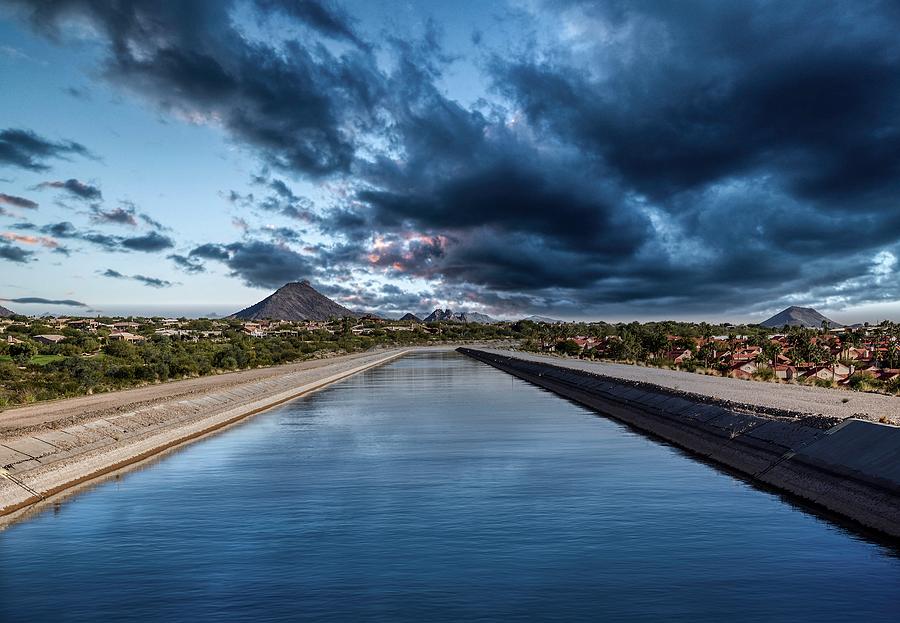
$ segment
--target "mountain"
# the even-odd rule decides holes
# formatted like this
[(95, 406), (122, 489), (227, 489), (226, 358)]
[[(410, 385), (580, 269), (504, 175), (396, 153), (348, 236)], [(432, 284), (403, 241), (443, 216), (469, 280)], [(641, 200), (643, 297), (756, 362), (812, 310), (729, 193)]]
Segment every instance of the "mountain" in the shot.
[(254, 305), (235, 313), (233, 317), (250, 320), (270, 319), (295, 321), (302, 320), (328, 320), (333, 318), (356, 317), (357, 314), (333, 301), (315, 290), (307, 281), (287, 283), (271, 295)]
[(423, 321), (419, 317), (414, 314), (410, 313), (405, 313), (398, 321), (406, 321), (420, 323)]
[(424, 322), (436, 322), (440, 321), (459, 322), (468, 322), (484, 324), (488, 324), (496, 322), (496, 320), (484, 314), (473, 312), (467, 312), (455, 313), (449, 309), (443, 310), (437, 309), (424, 319)]
[(16, 315), (15, 312), (12, 311), (4, 307), (0, 306), (0, 317), (8, 317)]
[(793, 326), (815, 328), (821, 328), (823, 320), (827, 322), (829, 327), (841, 327), (842, 325), (831, 320), (824, 316), (814, 309), (792, 306), (760, 323), (761, 326), (772, 328), (779, 328), (786, 325)]
[(537, 323), (558, 324), (564, 323), (564, 321), (557, 319), (550, 318), (545, 316), (536, 315), (532, 315), (522, 319), (525, 320)]

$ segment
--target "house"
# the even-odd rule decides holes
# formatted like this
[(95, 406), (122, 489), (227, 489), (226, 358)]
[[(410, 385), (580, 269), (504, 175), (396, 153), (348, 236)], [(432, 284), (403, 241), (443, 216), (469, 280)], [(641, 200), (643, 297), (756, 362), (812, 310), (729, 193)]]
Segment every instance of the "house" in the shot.
[(146, 338), (143, 336), (137, 335), (127, 332), (121, 331), (123, 332), (114, 332), (109, 335), (108, 339), (112, 341), (123, 341), (131, 343), (140, 342), (144, 341)]
[(748, 361), (732, 366), (730, 374), (733, 378), (748, 380), (753, 378), (753, 376), (758, 370), (758, 365), (753, 361)]
[(692, 358), (692, 352), (688, 349), (676, 349), (666, 352), (665, 358), (673, 361), (677, 364), (682, 364), (687, 360)]
[(56, 344), (67, 338), (63, 335), (51, 334), (42, 334), (40, 335), (35, 335), (34, 339), (41, 344), (50, 345)]
[(5, 335), (4, 342), (8, 345), (19, 344), (23, 343), (23, 341), (16, 338), (11, 335), (7, 335), (6, 337)]
[(827, 381), (840, 381), (850, 376), (852, 369), (842, 364), (836, 364), (833, 366), (816, 366), (806, 374), (806, 378), (813, 378), (813, 377)]
[(84, 319), (80, 320), (74, 320), (69, 323), (69, 327), (81, 330), (90, 331), (96, 331), (99, 325), (98, 321), (91, 319)]
[(121, 331), (125, 331), (129, 329), (137, 329), (141, 326), (139, 323), (127, 321), (117, 322), (112, 325), (114, 329)]
[(873, 353), (868, 348), (860, 347), (851, 347), (846, 350), (846, 358), (854, 361), (871, 360)]
[(775, 365), (775, 376), (780, 379), (789, 381), (794, 379), (798, 375), (797, 370), (794, 366), (790, 365)]

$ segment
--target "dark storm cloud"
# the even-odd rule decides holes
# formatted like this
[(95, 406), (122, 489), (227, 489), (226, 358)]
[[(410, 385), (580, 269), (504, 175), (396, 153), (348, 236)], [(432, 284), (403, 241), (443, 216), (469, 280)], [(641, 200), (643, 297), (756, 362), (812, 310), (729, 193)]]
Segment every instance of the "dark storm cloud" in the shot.
[[(610, 166), (638, 190), (662, 198), (678, 191), (757, 170), (790, 169), (783, 182), (796, 193), (813, 197), (829, 197), (881, 185), (896, 174), (900, 160), (900, 132), (892, 121), (900, 110), (900, 79), (894, 35), (897, 13), (884, 3), (877, 18), (867, 6), (830, 3), (795, 3), (788, 11), (769, 3), (686, 2), (675, 11), (670, 3), (645, 3), (632, 10), (627, 4), (581, 5), (577, 14), (589, 24), (635, 33), (618, 44), (598, 45), (583, 63), (597, 64), (599, 79), (584, 71), (583, 66), (528, 58), (496, 62), (497, 84), (521, 106), (533, 122), (581, 146), (587, 155)], [(656, 33), (656, 44), (640, 45), (649, 33)]]
[[(199, 122), (216, 119), (239, 141), (254, 146), (270, 165), (318, 176), (349, 169), (355, 153), (351, 132), (372, 123), (372, 111), (379, 97), (376, 65), (371, 54), (357, 47), (336, 57), (313, 37), (293, 38), (279, 46), (247, 37), (230, 18), (233, 2), (210, 0), (185, 3), (178, 0), (162, 2), (124, 2), (113, 5), (82, 0), (59, 3), (20, 1), (16, 3), (35, 27), (55, 38), (62, 38), (65, 29), (77, 19), (90, 23), (106, 45), (105, 76), (111, 81), (145, 97), (162, 107)], [(340, 12), (317, 2), (281, 2), (261, 0), (255, 4), (261, 14), (269, 13), (329, 36), (355, 40), (352, 28)]]
[(0, 204), (6, 204), (17, 208), (30, 209), (36, 209), (39, 207), (37, 203), (31, 200), (18, 196), (0, 193)]
[(189, 257), (220, 261), (230, 270), (232, 275), (238, 277), (248, 285), (254, 287), (278, 288), (288, 282), (301, 280), (313, 274), (316, 270), (309, 257), (302, 255), (284, 245), (255, 240), (250, 240), (223, 245), (205, 244), (197, 247), (190, 252)]
[(170, 287), (175, 284), (170, 281), (158, 278), (150, 277), (138, 274), (132, 275), (126, 275), (113, 269), (107, 269), (99, 274), (103, 276), (111, 278), (137, 281), (145, 285), (156, 288), (163, 288)]
[(343, 12), (337, 7), (329, 5), (323, 2), (302, 0), (257, 0), (257, 4), (264, 10), (282, 13), (295, 18), (326, 35), (333, 38), (346, 40), (364, 48), (369, 46), (362, 42), (353, 30), (350, 17)]
[[(900, 50), (895, 35), (900, 16), (891, 4), (794, 3), (789, 10), (767, 3), (632, 3), (552, 3), (548, 8), (585, 32), (575, 51), (561, 46), (552, 54), (496, 59), (492, 65), (496, 87), (522, 110), (530, 128), (549, 143), (576, 148), (587, 171), (623, 193), (614, 205), (646, 214), (654, 227), (641, 249), (604, 275), (575, 270), (554, 275), (536, 271), (536, 281), (550, 287), (522, 289), (536, 296), (567, 297), (598, 305), (622, 301), (695, 310), (714, 304), (733, 309), (816, 289), (849, 304), (899, 290), (889, 277), (875, 284), (871, 270), (876, 254), (893, 251), (900, 237), (894, 199), (900, 189), (900, 132), (896, 123), (900, 109)], [(528, 247), (511, 258), (483, 257), (501, 247), (480, 245), (480, 269), (515, 275), (515, 264), (527, 268)], [(566, 281), (566, 274), (585, 279), (585, 288)], [(540, 252), (541, 264), (552, 264), (552, 257)], [(482, 274), (472, 283), (491, 283)], [(563, 219), (572, 228), (581, 220)], [(854, 290), (853, 281), (869, 284)]]
[[(890, 2), (560, 2), (537, 3), (534, 28), (546, 42), (523, 54), (511, 49), (489, 51), (483, 65), (493, 86), (489, 100), (466, 106), (447, 95), (444, 72), (455, 60), (441, 48), (439, 29), (385, 40), (378, 50), (382, 64), (343, 12), (328, 4), (258, 0), (247, 5), (263, 27), (288, 20), (305, 34), (282, 42), (261, 41), (241, 29), (227, 2), (102, 3), (72, 0), (65, 3), (19, 2), (37, 28), (60, 38), (69, 23), (89, 23), (105, 45), (105, 78), (192, 122), (221, 124), (232, 139), (256, 150), (269, 170), (330, 182), (332, 205), (316, 207), (268, 172), (255, 179), (254, 194), (228, 193), (237, 209), (299, 219), (333, 239), (301, 254), (286, 245), (300, 240), (294, 230), (269, 230), (274, 240), (202, 245), (172, 261), (188, 272), (204, 260), (219, 262), (248, 284), (268, 287), (308, 276), (350, 283), (360, 271), (433, 280), (447, 295), (501, 309), (557, 309), (576, 315), (626, 308), (652, 313), (744, 311), (777, 300), (829, 301), (836, 305), (900, 297), (896, 260), (900, 255), (900, 123), (900, 11)], [(408, 292), (377, 292), (367, 286), (369, 304), (389, 306), (389, 296), (409, 305)], [(112, 248), (126, 248), (125, 239), (112, 237)], [(263, 230), (247, 225), (244, 231), (258, 238)]]
[(97, 201), (102, 200), (102, 193), (99, 188), (73, 178), (63, 181), (51, 181), (42, 183), (35, 187), (37, 189), (51, 188), (65, 191), (71, 196), (78, 199), (88, 201)]
[(57, 305), (61, 305), (77, 307), (87, 307), (87, 305), (76, 300), (66, 299), (59, 300), (36, 297), (23, 297), (19, 298), (0, 299), (4, 301), (23, 304), (36, 304)]
[(34, 171), (43, 171), (50, 168), (46, 161), (52, 159), (66, 159), (71, 155), (77, 155), (91, 158), (95, 157), (84, 146), (73, 141), (54, 141), (40, 136), (29, 130), (9, 128), (0, 131), (0, 165), (14, 166)]

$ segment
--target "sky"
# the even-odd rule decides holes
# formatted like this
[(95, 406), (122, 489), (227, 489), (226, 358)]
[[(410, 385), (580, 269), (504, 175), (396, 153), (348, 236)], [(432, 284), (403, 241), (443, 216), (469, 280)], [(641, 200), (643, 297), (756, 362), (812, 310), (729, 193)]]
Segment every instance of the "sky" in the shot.
[(22, 313), (223, 315), (254, 303), (288, 281), (308, 280), (320, 291), (353, 309), (393, 316), (448, 307), (510, 319), (536, 313), (561, 319), (759, 321), (789, 305), (813, 306), (840, 322), (900, 320), (900, 4), (874, 1), (630, 1), (500, 0), (496, 2), (252, 0), (0, 0), (0, 304)]

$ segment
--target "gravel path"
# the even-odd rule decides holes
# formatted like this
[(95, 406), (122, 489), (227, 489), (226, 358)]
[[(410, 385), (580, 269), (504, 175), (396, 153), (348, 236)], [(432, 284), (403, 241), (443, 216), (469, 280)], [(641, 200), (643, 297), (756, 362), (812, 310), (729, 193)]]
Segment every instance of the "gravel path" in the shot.
[(553, 356), (485, 348), (486, 351), (511, 355), (523, 359), (546, 362), (554, 365), (592, 372), (598, 374), (651, 384), (738, 403), (812, 415), (822, 415), (839, 418), (855, 417), (877, 421), (883, 417), (895, 424), (900, 424), (900, 398), (879, 394), (787, 384), (761, 382), (709, 376), (680, 371), (613, 363), (592, 362)]

